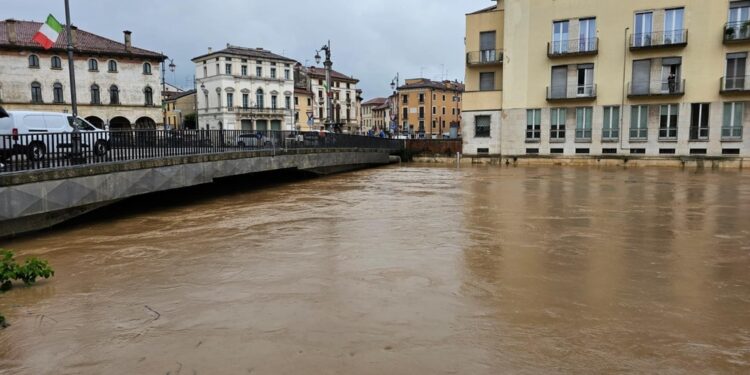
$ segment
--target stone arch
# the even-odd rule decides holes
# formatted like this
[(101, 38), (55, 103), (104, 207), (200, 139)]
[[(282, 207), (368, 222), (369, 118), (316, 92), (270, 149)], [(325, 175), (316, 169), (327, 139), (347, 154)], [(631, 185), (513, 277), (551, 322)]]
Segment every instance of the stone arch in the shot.
[(151, 145), (155, 144), (156, 140), (156, 122), (149, 117), (145, 116), (137, 119), (134, 127), (136, 131), (135, 134), (135, 138), (136, 144), (141, 145)]
[(102, 130), (104, 129), (104, 121), (100, 118), (96, 116), (89, 116), (84, 119), (94, 126)]
[(111, 119), (109, 121), (110, 139), (113, 145), (118, 146), (124, 146), (130, 144), (132, 140), (131, 125), (129, 120), (124, 117), (119, 116)]
[(152, 119), (149, 117), (145, 116), (137, 119), (135, 123), (135, 129), (156, 129), (156, 122)]

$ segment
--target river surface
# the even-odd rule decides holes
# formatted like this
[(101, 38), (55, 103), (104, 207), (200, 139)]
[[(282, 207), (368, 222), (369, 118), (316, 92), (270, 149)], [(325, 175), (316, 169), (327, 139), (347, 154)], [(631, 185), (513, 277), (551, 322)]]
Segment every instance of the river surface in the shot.
[(535, 374), (654, 373), (667, 374), (750, 373), (750, 173), (734, 171), (686, 171), (675, 169), (637, 169), (464, 167), (460, 168), (408, 165), (367, 170), (258, 188), (80, 223), (2, 244), (23, 256), (35, 255), (48, 259), (57, 271), (54, 278), (29, 288), (18, 287), (0, 296), (0, 310), (12, 325), (0, 333), (0, 374)]

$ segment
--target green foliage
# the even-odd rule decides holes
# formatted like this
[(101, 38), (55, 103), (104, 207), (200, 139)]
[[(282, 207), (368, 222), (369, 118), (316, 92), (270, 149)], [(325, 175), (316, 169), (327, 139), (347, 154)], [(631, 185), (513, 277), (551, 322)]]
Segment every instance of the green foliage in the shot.
[(20, 280), (29, 285), (34, 284), (38, 278), (42, 278), (47, 279), (54, 276), (54, 271), (49, 265), (47, 261), (33, 257), (29, 258), (21, 265), (16, 262), (12, 251), (0, 249), (0, 290), (5, 291), (11, 288), (13, 280)]
[(0, 315), (0, 329), (5, 328), (8, 326), (8, 322), (7, 324), (5, 317), (1, 314)]

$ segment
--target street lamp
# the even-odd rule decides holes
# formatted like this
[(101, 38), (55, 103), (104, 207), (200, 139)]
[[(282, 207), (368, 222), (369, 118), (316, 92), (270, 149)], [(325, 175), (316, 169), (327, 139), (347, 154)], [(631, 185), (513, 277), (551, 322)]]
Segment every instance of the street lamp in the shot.
[(166, 62), (169, 61), (169, 68), (171, 72), (174, 72), (176, 67), (172, 59), (165, 57), (162, 63), (162, 99), (163, 121), (163, 126), (164, 130), (167, 130), (166, 106), (164, 102), (166, 97), (166, 82), (165, 77), (166, 73), (165, 68), (166, 70)]
[(326, 98), (326, 110), (327, 108), (326, 121), (325, 126), (331, 130), (332, 124), (332, 117), (331, 119), (332, 111), (332, 90), (331, 78), (332, 72), (331, 50), (330, 39), (325, 46), (323, 45), (320, 50), (316, 50), (315, 58), (316, 64), (320, 64), (322, 58), (321, 57), (320, 52), (323, 51), (325, 52), (325, 59), (324, 63), (325, 71), (325, 76), (327, 89)]
[(392, 123), (390, 125), (396, 124), (396, 130), (398, 127), (398, 100), (399, 100), (396, 89), (397, 90), (399, 86), (400, 76), (398, 72), (391, 82), (390, 85), (393, 91), (393, 100), (391, 103), (391, 119), (390, 119)]

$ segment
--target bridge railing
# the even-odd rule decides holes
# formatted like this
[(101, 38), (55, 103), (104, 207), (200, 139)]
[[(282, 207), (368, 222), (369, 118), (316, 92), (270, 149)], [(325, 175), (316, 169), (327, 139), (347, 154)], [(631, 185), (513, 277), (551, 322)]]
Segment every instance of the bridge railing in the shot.
[(129, 130), (125, 131), (91, 131), (81, 132), (81, 151), (79, 155), (73, 151), (73, 134), (40, 132), (25, 134), (0, 135), (0, 173), (45, 169), (64, 168), (74, 166), (163, 158), (167, 157), (247, 151), (275, 151), (282, 152), (295, 149), (325, 149), (348, 148), (399, 150), (403, 148), (403, 141), (364, 136), (324, 132), (217, 130)]

